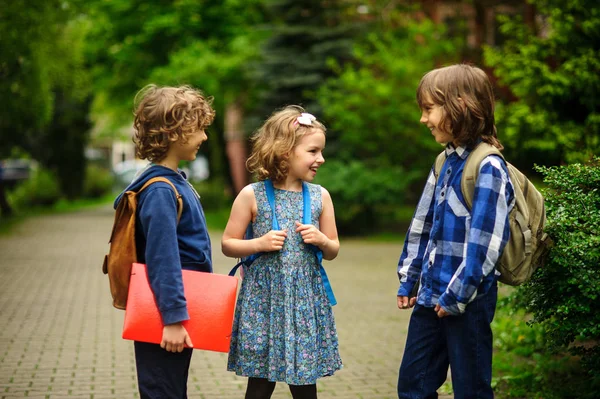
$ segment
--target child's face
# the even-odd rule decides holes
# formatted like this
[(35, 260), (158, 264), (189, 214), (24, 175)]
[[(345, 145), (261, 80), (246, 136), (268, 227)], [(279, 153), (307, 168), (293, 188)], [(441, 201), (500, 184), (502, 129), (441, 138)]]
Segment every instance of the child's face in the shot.
[(289, 160), (290, 163), (289, 176), (295, 179), (299, 179), (310, 182), (315, 178), (318, 169), (325, 161), (322, 152), (325, 146), (325, 135), (320, 129), (312, 129), (303, 136), (292, 151)]
[(208, 139), (204, 129), (197, 129), (190, 133), (186, 136), (187, 142), (181, 137), (174, 147), (177, 148), (177, 152), (179, 160), (183, 160), (192, 161), (196, 159), (196, 155), (202, 144), (204, 142)]
[(440, 144), (445, 145), (451, 142), (454, 138), (451, 132), (447, 132), (440, 124), (444, 111), (443, 107), (434, 103), (427, 95), (424, 99), (421, 118), (420, 117), (420, 122), (427, 126), (430, 130), (435, 140)]

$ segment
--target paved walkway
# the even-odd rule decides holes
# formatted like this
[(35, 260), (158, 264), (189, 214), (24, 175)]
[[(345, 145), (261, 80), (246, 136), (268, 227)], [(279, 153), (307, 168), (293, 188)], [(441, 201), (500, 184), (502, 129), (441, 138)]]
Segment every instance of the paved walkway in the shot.
[[(106, 251), (113, 215), (109, 207), (69, 214), (35, 217), (14, 228), (10, 235), (0, 236), (0, 378), (0, 398), (138, 398), (132, 342), (120, 339), (123, 312), (112, 308), (107, 277), (101, 273), (101, 262)], [(319, 399), (339, 398), (396, 399), (395, 388), (407, 327), (408, 312), (399, 311), (395, 304), (396, 278), (394, 270), (402, 244), (370, 244), (342, 240), (342, 248), (338, 258), (326, 266), (339, 303), (334, 307), (344, 368), (334, 376), (319, 380)], [(190, 373), (188, 388), (190, 398), (216, 399), (243, 398), (246, 380), (226, 371), (226, 354), (195, 350)], [(220, 254), (220, 235), (213, 235), (215, 272), (226, 273), (234, 262)], [(273, 399), (292, 398), (285, 384), (278, 384)]]

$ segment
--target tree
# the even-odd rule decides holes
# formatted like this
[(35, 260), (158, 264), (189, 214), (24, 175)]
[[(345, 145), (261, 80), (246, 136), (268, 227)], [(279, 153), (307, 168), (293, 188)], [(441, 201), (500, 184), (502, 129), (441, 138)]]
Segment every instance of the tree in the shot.
[(335, 203), (345, 211), (336, 215), (342, 231), (373, 229), (383, 224), (397, 221), (397, 212), (402, 205), (415, 203), (437, 153), (442, 149), (431, 137), (430, 132), (419, 124), (419, 109), (416, 103), (416, 90), (421, 77), (440, 63), (453, 61), (457, 52), (457, 42), (444, 38), (443, 32), (430, 21), (412, 22), (399, 13), (395, 16), (387, 14), (388, 19), (380, 21), (368, 36), (354, 48), (355, 61), (342, 66), (336, 65), (338, 76), (328, 80), (318, 93), (318, 99), (324, 111), (325, 121), (330, 121), (327, 151), (336, 158), (327, 162), (320, 172), (319, 180), (331, 193)]
[[(239, 107), (243, 112), (248, 102), (252, 102), (253, 79), (248, 75), (248, 64), (257, 54), (257, 49), (266, 32), (255, 29), (256, 25), (262, 22), (261, 0), (226, 0), (221, 2), (188, 0), (163, 3), (150, 3), (137, 0), (119, 0), (110, 2), (93, 2), (91, 13), (95, 26), (92, 34), (94, 45), (90, 50), (90, 60), (95, 67), (96, 94), (94, 101), (94, 120), (104, 123), (103, 135), (116, 136), (115, 132), (122, 131), (122, 127), (131, 125), (132, 100), (136, 92), (146, 84), (173, 85), (189, 84), (200, 89), (206, 94), (214, 97), (214, 106), (218, 114), (214, 126), (210, 128), (208, 145), (200, 150), (207, 152), (211, 165), (212, 175), (225, 176), (228, 171), (224, 161), (224, 130), (231, 131), (224, 118), (231, 108)], [(235, 131), (232, 138), (236, 139), (239, 132)]]
[[(0, 25), (0, 96), (3, 100), (0, 110), (0, 158), (8, 156), (16, 149), (29, 154), (43, 165), (58, 172), (63, 191), (70, 198), (80, 193), (84, 175), (76, 172), (85, 170), (85, 159), (83, 155), (89, 127), (86, 123), (80, 123), (76, 126), (64, 126), (66, 120), (81, 119), (87, 112), (89, 85), (82, 55), (86, 24), (78, 15), (79, 4), (77, 0), (67, 1), (49, 0), (32, 7), (23, 0), (3, 1)], [(54, 135), (50, 132), (60, 130), (62, 134)], [(72, 119), (72, 111), (80, 115)], [(2, 213), (9, 213), (10, 209), (4, 208)], [(0, 185), (0, 191), (3, 196), (4, 186)], [(78, 145), (65, 145), (66, 141)], [(68, 103), (68, 108), (62, 107)]]
[(321, 114), (320, 105), (316, 100), (316, 91), (326, 80), (334, 74), (328, 62), (331, 58), (341, 63), (348, 60), (352, 57), (353, 38), (360, 33), (359, 24), (356, 20), (356, 3), (345, 1), (333, 1), (311, 0), (299, 2), (292, 0), (269, 0), (267, 4), (269, 25), (272, 35), (265, 44), (262, 51), (262, 59), (255, 67), (255, 74), (263, 89), (260, 100), (260, 105), (257, 109), (258, 118), (262, 121), (275, 110), (289, 104), (301, 104), (316, 115)]
[(581, 0), (565, 2), (558, 0), (533, 0), (541, 22), (533, 26), (528, 26), (519, 18), (500, 18), (502, 33), (508, 38), (501, 48), (485, 48), (484, 55), (486, 63), (492, 67), (501, 84), (506, 85), (518, 99), (506, 104), (499, 104), (497, 115), (498, 127), (506, 147), (518, 157), (517, 162), (530, 165), (535, 162), (545, 165), (586, 160), (592, 155), (600, 152), (600, 54), (600, 9), (595, 0)]

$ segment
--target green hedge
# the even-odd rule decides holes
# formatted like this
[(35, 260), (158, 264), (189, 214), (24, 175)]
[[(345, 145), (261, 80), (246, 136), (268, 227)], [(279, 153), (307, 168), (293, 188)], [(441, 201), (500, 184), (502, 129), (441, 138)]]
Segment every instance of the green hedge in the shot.
[[(537, 330), (543, 331), (542, 347), (531, 351), (539, 357), (531, 379), (524, 384), (507, 383), (508, 389), (528, 389), (546, 392), (545, 398), (564, 398), (593, 399), (600, 390), (600, 314), (597, 310), (600, 288), (600, 157), (586, 164), (575, 164), (559, 167), (538, 167), (548, 188), (543, 190), (546, 200), (548, 223), (545, 231), (553, 238), (555, 244), (545, 265), (534, 273), (531, 281), (520, 287), (511, 297), (511, 305), (523, 309), (532, 316), (529, 324)], [(516, 342), (514, 348), (506, 348), (515, 352), (528, 343)], [(537, 338), (536, 345), (540, 344)]]
[(17, 210), (25, 210), (32, 207), (47, 207), (56, 203), (61, 197), (59, 182), (55, 174), (51, 171), (40, 167), (34, 170), (29, 179), (26, 180), (19, 184), (8, 196), (9, 203)]

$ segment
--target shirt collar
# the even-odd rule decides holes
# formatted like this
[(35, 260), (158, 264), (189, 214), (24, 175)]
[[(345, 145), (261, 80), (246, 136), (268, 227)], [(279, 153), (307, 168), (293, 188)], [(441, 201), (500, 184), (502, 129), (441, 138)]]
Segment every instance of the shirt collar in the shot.
[(468, 155), (471, 152), (465, 147), (460, 146), (454, 147), (450, 142), (446, 147), (445, 151), (446, 153), (446, 157), (448, 157), (452, 154), (455, 153), (462, 159), (466, 159)]

